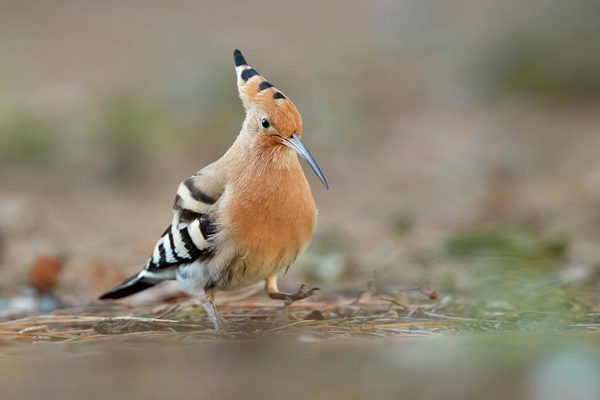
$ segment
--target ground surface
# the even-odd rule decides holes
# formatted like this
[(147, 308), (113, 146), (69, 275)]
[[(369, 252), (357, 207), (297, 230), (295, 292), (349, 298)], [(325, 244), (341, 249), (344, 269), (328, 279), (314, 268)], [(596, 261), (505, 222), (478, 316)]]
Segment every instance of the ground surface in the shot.
[(413, 305), (410, 310), (363, 294), (360, 298), (338, 299), (334, 301), (297, 303), (285, 309), (258, 298), (237, 299), (221, 305), (220, 311), (226, 322), (221, 332), (215, 332), (202, 310), (183, 303), (175, 308), (172, 304), (155, 307), (92, 306), (14, 320), (0, 324), (0, 387), (4, 398), (26, 399), (53, 398), (124, 399), (141, 398), (160, 399), (185, 396), (204, 398), (224, 398), (359, 399), (369, 398), (480, 399), (483, 392), (488, 399), (522, 398), (539, 399), (570, 398), (593, 399), (600, 393), (598, 351), (600, 324), (555, 323), (551, 328), (542, 325), (521, 330), (514, 321), (519, 318), (498, 315), (496, 319), (480, 320), (448, 316), (430, 305)]

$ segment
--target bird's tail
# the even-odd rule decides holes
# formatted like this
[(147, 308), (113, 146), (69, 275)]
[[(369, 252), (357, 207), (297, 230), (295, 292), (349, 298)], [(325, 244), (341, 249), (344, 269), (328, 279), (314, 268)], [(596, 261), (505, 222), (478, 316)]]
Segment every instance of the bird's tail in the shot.
[(161, 281), (149, 279), (144, 277), (142, 272), (134, 275), (127, 279), (119, 285), (111, 290), (105, 293), (99, 297), (100, 300), (111, 299), (119, 299), (136, 293), (142, 291), (155, 285)]

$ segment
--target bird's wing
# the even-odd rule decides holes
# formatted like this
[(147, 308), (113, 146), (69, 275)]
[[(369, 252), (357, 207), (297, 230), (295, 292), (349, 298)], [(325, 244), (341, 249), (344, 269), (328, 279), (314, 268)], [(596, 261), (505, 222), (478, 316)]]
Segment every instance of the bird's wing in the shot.
[(154, 271), (172, 267), (194, 261), (211, 250), (212, 244), (212, 238), (216, 232), (215, 225), (211, 218), (210, 213), (211, 208), (219, 199), (224, 190), (225, 182), (223, 170), (215, 162), (179, 184), (173, 208), (173, 218), (171, 223), (158, 240), (152, 254), (145, 267), (149, 271)]

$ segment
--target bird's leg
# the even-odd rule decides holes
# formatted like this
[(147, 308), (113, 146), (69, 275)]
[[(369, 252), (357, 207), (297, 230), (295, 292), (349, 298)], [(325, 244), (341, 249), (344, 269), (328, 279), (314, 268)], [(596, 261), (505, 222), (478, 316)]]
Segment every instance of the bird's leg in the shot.
[(320, 288), (314, 288), (307, 291), (305, 290), (305, 286), (303, 283), (300, 287), (297, 292), (289, 294), (278, 292), (277, 279), (276, 275), (272, 275), (265, 280), (265, 289), (268, 295), (272, 299), (285, 301), (283, 303), (287, 306), (298, 300), (304, 299), (313, 295)]
[(209, 318), (213, 324), (215, 330), (220, 331), (222, 324), (222, 320), (218, 314), (215, 304), (215, 293), (216, 291), (214, 287), (209, 289), (205, 290), (205, 299), (202, 299), (202, 304)]

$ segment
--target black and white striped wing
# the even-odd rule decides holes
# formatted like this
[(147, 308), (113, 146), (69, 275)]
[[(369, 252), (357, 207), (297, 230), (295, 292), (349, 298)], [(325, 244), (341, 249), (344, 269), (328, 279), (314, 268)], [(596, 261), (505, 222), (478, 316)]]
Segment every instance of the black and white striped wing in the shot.
[(173, 208), (173, 218), (171, 224), (165, 231), (158, 241), (145, 269), (150, 271), (163, 269), (193, 262), (210, 251), (212, 246), (212, 238), (216, 232), (214, 223), (209, 216), (209, 209), (217, 200), (216, 196), (212, 197), (201, 190), (203, 179), (202, 174), (198, 173), (180, 184)]

